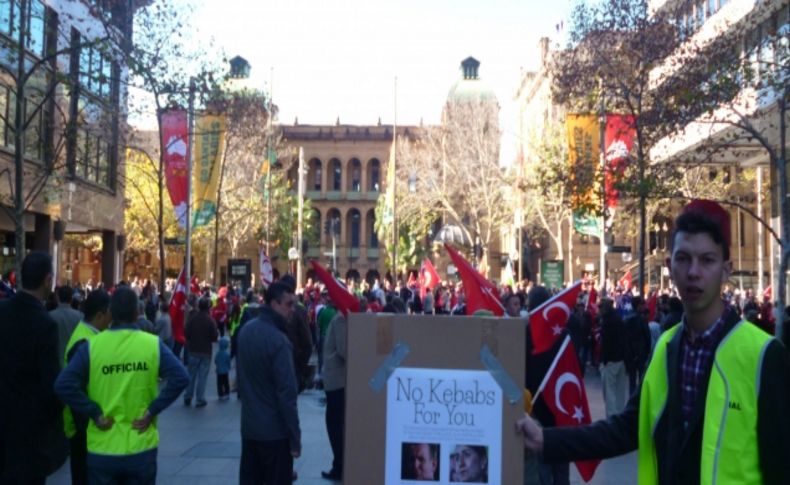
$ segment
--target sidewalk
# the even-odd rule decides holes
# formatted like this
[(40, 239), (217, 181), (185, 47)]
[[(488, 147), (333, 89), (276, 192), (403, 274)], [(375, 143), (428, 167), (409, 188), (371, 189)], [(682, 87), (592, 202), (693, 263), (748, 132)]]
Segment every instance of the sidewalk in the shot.
[[(241, 448), (240, 427), (241, 404), (235, 397), (228, 401), (218, 401), (216, 395), (216, 383), (212, 369), (207, 387), (208, 406), (203, 408), (185, 407), (180, 399), (162, 414), (159, 421), (160, 443), (158, 458), (158, 483), (169, 485), (207, 485), (237, 483)], [(299, 411), (303, 445), (302, 457), (294, 462), (299, 478), (296, 484), (315, 485), (328, 485), (333, 483), (321, 478), (321, 470), (328, 470), (331, 466), (332, 455), (325, 429), (323, 397), (323, 391), (307, 390), (299, 396)], [(625, 456), (605, 461), (599, 467), (590, 485), (629, 485), (636, 482), (636, 452)], [(605, 416), (600, 381), (596, 372), (589, 371), (585, 379), (593, 419)], [(46, 480), (49, 485), (67, 485), (71, 483), (68, 464)], [(584, 484), (575, 469), (571, 465), (571, 484)], [(364, 466), (364, 460), (360, 460), (350, 466)]]

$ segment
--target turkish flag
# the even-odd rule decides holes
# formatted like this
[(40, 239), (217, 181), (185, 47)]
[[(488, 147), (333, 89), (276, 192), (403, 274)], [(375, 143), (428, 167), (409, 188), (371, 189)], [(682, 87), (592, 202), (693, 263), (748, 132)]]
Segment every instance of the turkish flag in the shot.
[(195, 274), (192, 278), (190, 286), (190, 292), (195, 295), (200, 295), (201, 293), (198, 277)]
[(183, 345), (185, 341), (184, 331), (185, 317), (184, 307), (186, 303), (186, 277), (183, 268), (179, 275), (175, 289), (170, 303), (169, 312), (171, 319), (172, 334), (175, 341)]
[(532, 311), (529, 316), (529, 324), (533, 345), (533, 355), (547, 351), (554, 345), (559, 338), (575, 306), (582, 287), (582, 281), (578, 280), (570, 287), (545, 302)]
[(328, 292), (330, 299), (338, 309), (347, 317), (350, 312), (357, 313), (360, 311), (360, 301), (346, 289), (346, 287), (333, 277), (330, 273), (314, 260), (310, 260), (315, 271), (317, 278), (323, 282)]
[(633, 285), (633, 281), (632, 276), (630, 271), (627, 271), (623, 277), (618, 281), (618, 285), (620, 286), (626, 291), (630, 290)]
[(462, 279), (464, 293), (466, 297), (466, 314), (470, 315), (479, 310), (485, 310), (490, 311), (497, 316), (504, 316), (504, 308), (499, 300), (498, 294), (498, 290), (495, 285), (477, 272), (468, 261), (449, 245), (445, 242), (445, 246)]
[(429, 289), (431, 291), (439, 284), (440, 280), (439, 276), (435, 268), (429, 259), (425, 258), (421, 266), (419, 274), (420, 297), (423, 301), (426, 293)]
[(657, 312), (658, 296), (658, 292), (654, 292), (646, 301), (646, 306), (649, 311), (649, 320), (654, 321), (656, 317)]
[(597, 299), (598, 295), (595, 287), (591, 287), (588, 297), (586, 309), (589, 311), (593, 319), (594, 320), (597, 315)]
[[(555, 418), (555, 426), (575, 426), (591, 424), (591, 417), (584, 383), (580, 370), (577, 356), (569, 336), (566, 335), (565, 339), (537, 392), (543, 400)], [(575, 461), (576, 468), (585, 482), (591, 480), (600, 460)]]

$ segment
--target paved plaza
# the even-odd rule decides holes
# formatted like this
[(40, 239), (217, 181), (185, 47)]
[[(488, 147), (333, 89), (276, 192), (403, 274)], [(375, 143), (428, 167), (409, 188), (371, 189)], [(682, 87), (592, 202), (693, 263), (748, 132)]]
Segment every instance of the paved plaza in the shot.
[[(228, 401), (217, 401), (216, 384), (212, 368), (207, 387), (207, 398), (210, 404), (203, 408), (185, 407), (179, 399), (160, 416), (159, 425), (161, 440), (158, 457), (158, 483), (165, 485), (199, 485), (237, 483), (241, 444), (239, 427), (241, 406), (240, 402), (234, 398)], [(299, 411), (303, 442), (303, 456), (294, 463), (299, 477), (296, 483), (308, 485), (333, 483), (321, 478), (321, 470), (328, 470), (331, 466), (332, 455), (325, 429), (323, 391), (307, 390), (299, 396)], [(636, 483), (636, 452), (625, 456), (605, 461), (599, 467), (591, 484), (600, 485), (630, 485)], [(585, 379), (593, 418), (605, 416), (600, 383), (597, 373), (590, 371)], [(67, 464), (46, 481), (51, 485), (66, 485), (71, 482)], [(584, 483), (571, 465), (571, 484)], [(346, 466), (365, 466), (364, 459)], [(357, 485), (376, 485), (372, 484), (352, 484)]]

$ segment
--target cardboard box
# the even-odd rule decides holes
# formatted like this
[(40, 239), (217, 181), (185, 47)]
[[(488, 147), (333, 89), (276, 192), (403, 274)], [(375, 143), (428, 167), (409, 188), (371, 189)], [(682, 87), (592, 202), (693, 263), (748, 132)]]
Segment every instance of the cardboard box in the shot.
[[(385, 474), (387, 391), (386, 385), (377, 393), (370, 386), (371, 378), (399, 341), (407, 344), (411, 349), (399, 367), (443, 369), (486, 370), (480, 358), (481, 349), (485, 343), (519, 388), (523, 388), (525, 365), (525, 325), (523, 320), (498, 318), (369, 314), (351, 314), (348, 323), (348, 343), (344, 483), (348, 485), (383, 485)], [(503, 395), (502, 414), (501, 475), (503, 484), (522, 484), (524, 455), (522, 439), (514, 432), (514, 424), (524, 411), (523, 397), (513, 405)]]

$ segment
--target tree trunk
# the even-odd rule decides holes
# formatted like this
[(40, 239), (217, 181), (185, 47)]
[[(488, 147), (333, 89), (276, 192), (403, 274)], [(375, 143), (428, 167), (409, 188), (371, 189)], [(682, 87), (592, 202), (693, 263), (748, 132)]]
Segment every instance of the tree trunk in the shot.
[(20, 0), (20, 27), (18, 31), (16, 86), (16, 96), (14, 125), (14, 152), (15, 174), (14, 209), (15, 239), (15, 268), (18, 289), (23, 287), (22, 274), (22, 263), (26, 255), (24, 218), (25, 214), (24, 179), (24, 123), (25, 69), (24, 41), (26, 36), (27, 12), (27, 0)]
[(790, 217), (788, 213), (790, 206), (788, 202), (787, 157), (787, 137), (786, 128), (787, 100), (790, 93), (790, 88), (786, 87), (778, 102), (779, 119), (779, 150), (778, 165), (780, 188), (780, 211), (781, 231), (779, 279), (778, 288), (775, 289), (776, 294), (774, 298), (778, 305), (777, 335), (787, 346), (789, 342), (788, 336), (788, 320), (785, 315), (787, 278), (788, 260), (790, 256)]

